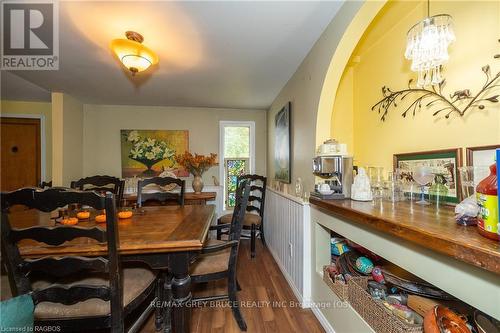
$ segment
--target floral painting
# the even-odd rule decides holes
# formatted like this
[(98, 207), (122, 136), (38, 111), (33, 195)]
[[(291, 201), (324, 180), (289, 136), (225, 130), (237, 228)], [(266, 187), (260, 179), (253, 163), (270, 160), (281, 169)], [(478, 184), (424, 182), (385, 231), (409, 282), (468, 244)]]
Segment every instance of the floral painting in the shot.
[(121, 149), (122, 171), (122, 177), (150, 177), (155, 176), (166, 170), (172, 172), (179, 177), (185, 177), (189, 176), (188, 171), (178, 164), (175, 159), (175, 154), (181, 154), (189, 150), (189, 135), (187, 130), (121, 130)]

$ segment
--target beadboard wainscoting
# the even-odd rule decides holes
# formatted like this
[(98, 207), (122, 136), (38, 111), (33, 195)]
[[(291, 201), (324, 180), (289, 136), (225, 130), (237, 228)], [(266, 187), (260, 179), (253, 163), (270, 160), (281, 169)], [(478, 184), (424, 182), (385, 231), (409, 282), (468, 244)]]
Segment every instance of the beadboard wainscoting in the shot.
[(311, 265), (310, 261), (311, 255), (310, 232), (310, 207), (308, 202), (305, 202), (298, 198), (275, 190), (267, 186), (264, 222), (264, 230), (266, 242), (270, 251), (303, 308), (309, 307), (311, 291), (310, 281), (311, 275)]

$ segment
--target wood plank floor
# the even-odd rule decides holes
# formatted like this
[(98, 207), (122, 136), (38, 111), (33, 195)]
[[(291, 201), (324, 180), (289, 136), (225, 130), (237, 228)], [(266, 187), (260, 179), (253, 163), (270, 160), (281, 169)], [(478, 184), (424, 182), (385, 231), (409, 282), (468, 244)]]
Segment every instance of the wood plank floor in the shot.
[[(242, 311), (248, 327), (247, 332), (251, 333), (270, 332), (286, 333), (291, 332), (306, 332), (311, 333), (324, 332), (320, 324), (309, 309), (301, 309), (298, 305), (297, 300), (278, 267), (268, 249), (262, 246), (261, 240), (257, 240), (257, 253), (256, 258), (250, 260), (249, 240), (243, 240), (241, 243), (238, 264), (238, 279), (242, 289), (237, 295), (243, 303)], [(192, 314), (192, 332), (201, 333), (231, 333), (240, 331), (233, 317), (231, 309), (226, 306), (194, 308)], [(225, 281), (218, 281), (202, 285), (195, 286), (194, 295), (199, 296), (204, 295), (227, 294)], [(10, 292), (6, 275), (2, 276), (1, 295), (2, 300), (10, 298)], [(140, 333), (155, 333), (153, 315), (143, 328)], [(222, 300), (221, 305), (226, 305)]]
[[(247, 332), (253, 333), (268, 332), (305, 332), (312, 333), (324, 331), (319, 322), (309, 309), (301, 309), (296, 298), (268, 249), (262, 246), (261, 240), (257, 240), (257, 253), (256, 258), (250, 260), (250, 240), (242, 240), (240, 248), (238, 266), (238, 279), (242, 289), (237, 295), (245, 306), (242, 311), (247, 324)], [(223, 333), (241, 332), (234, 319), (230, 308), (222, 305), (217, 307), (194, 308), (192, 314), (192, 332), (201, 333)], [(194, 296), (222, 294), (227, 294), (225, 281), (218, 281), (194, 287)], [(153, 321), (151, 318), (140, 333), (155, 333)]]

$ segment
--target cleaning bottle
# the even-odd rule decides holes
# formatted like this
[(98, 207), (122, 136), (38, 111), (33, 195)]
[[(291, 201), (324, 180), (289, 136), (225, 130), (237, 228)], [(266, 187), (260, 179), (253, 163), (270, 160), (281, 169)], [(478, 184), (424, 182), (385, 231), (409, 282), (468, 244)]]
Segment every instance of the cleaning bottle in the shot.
[(481, 181), (476, 188), (476, 197), (479, 208), (478, 223), (479, 233), (488, 238), (496, 240), (500, 240), (500, 236), (498, 232), (498, 219), (499, 215), (498, 204), (498, 196), (497, 173), (496, 163), (490, 166), (490, 175)]

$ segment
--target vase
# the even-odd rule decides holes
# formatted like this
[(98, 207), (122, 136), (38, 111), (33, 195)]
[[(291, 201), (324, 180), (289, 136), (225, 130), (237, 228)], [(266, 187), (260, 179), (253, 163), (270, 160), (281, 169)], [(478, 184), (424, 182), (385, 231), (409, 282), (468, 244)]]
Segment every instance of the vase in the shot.
[(132, 159), (144, 165), (147, 169), (144, 171), (143, 171), (141, 175), (147, 177), (153, 177), (157, 175), (157, 172), (152, 169), (153, 165), (163, 160), (164, 159), (147, 160), (149, 159)]
[(202, 190), (204, 186), (203, 181), (201, 175), (194, 175), (194, 178), (192, 184), (193, 189), (195, 193), (201, 193)]

